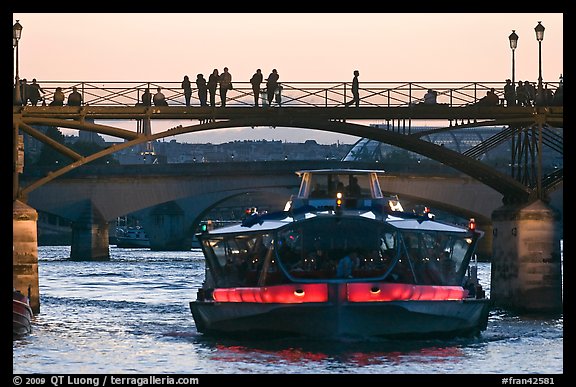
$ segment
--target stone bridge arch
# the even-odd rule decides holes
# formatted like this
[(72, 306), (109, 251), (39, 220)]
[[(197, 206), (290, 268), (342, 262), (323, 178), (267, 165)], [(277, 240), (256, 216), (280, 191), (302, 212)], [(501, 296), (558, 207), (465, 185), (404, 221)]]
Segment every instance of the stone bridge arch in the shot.
[[(265, 126), (289, 128), (303, 128), (345, 134), (377, 140), (407, 150), (414, 152), (449, 166), (474, 178), (503, 194), (505, 200), (522, 202), (527, 200), (531, 193), (530, 189), (517, 181), (474, 159), (465, 156), (459, 153), (418, 138), (378, 128), (341, 121), (313, 119), (296, 119), (289, 117), (284, 118), (280, 115), (273, 117), (238, 119), (233, 119), (222, 121), (212, 121), (183, 127), (179, 126), (159, 133), (147, 135), (137, 134), (128, 130), (82, 121), (76, 121), (48, 118), (22, 118), (14, 123), (26, 132), (41, 140), (48, 141), (37, 134), (40, 133), (30, 126), (34, 124), (62, 127), (91, 131), (122, 138), (128, 141), (121, 144), (117, 144), (87, 157), (83, 157), (73, 154), (68, 150), (68, 154), (75, 160), (70, 164), (51, 173), (26, 187), (20, 190), (19, 196), (25, 199), (30, 192), (42, 185), (74, 169), (99, 158), (129, 147), (170, 136), (198, 132), (238, 127), (257, 126)], [(65, 152), (63, 145), (60, 149)]]

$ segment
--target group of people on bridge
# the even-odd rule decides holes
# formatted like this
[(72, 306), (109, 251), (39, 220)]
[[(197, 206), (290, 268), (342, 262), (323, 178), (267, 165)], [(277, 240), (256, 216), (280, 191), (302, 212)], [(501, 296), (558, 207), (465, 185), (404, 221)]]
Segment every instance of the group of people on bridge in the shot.
[[(44, 96), (45, 92), (35, 78), (32, 81), (29, 85), (25, 77), (24, 79), (19, 80), (18, 89), (14, 86), (13, 93), (13, 104), (16, 105), (24, 106), (28, 105), (28, 101), (32, 106), (37, 106), (40, 101), (42, 101), (42, 106), (46, 106), (47, 102)], [(54, 92), (52, 101), (47, 105), (52, 106), (62, 106), (66, 105), (71, 106), (82, 106), (83, 102), (83, 98), (76, 86), (73, 86), (66, 103), (66, 97), (61, 87), (57, 87)], [(20, 97), (18, 101), (18, 96)]]
[(506, 79), (506, 84), (504, 87), (504, 99), (506, 102), (506, 106), (563, 106), (563, 80), (561, 76), (559, 85), (555, 92), (549, 89), (547, 84), (537, 89), (534, 84), (527, 81), (518, 81), (516, 86), (512, 83), (511, 79)]
[[(518, 81), (516, 87), (509, 78), (503, 88), (503, 98), (499, 96), (495, 88), (488, 89), (485, 95), (472, 105), (489, 106), (563, 106), (563, 79), (560, 75), (560, 83), (555, 92), (548, 88), (548, 84), (542, 85), (537, 89), (534, 84), (527, 81)], [(220, 106), (225, 108), (228, 91), (233, 89), (232, 76), (228, 68), (224, 67), (222, 74), (215, 68), (206, 81), (203, 74), (198, 74), (195, 81), (200, 107), (216, 107), (216, 94), (219, 87)], [(282, 104), (282, 88), (277, 70), (273, 69), (266, 79), (263, 78), (262, 69), (257, 69), (250, 79), (251, 86), (253, 93), (255, 107), (272, 106), (274, 101), (279, 108)], [(14, 105), (29, 105), (36, 106), (42, 100), (42, 106), (46, 106), (45, 92), (35, 78), (29, 85), (26, 79), (21, 79), (19, 83), (19, 101), (17, 97), (17, 87), (14, 88)], [(56, 88), (49, 106), (83, 106), (83, 98), (74, 85), (67, 101), (61, 86)], [(136, 106), (168, 106), (168, 101), (162, 91), (162, 87), (158, 86), (153, 96), (147, 87), (140, 97)], [(351, 87), (352, 99), (343, 103), (344, 107), (352, 106), (359, 107), (360, 103), (359, 71), (355, 69)], [(190, 108), (193, 91), (192, 83), (189, 77), (185, 75), (181, 83), (186, 106)], [(438, 91), (429, 88), (423, 98), (422, 102), (410, 105), (423, 105), (428, 106), (437, 104)], [(265, 80), (265, 88), (260, 88)]]
[[(195, 82), (201, 107), (206, 106), (216, 107), (216, 92), (219, 86), (220, 104), (221, 107), (226, 107), (227, 92), (233, 89), (232, 76), (227, 67), (224, 67), (223, 72), (220, 74), (218, 69), (214, 69), (207, 81), (202, 73), (198, 74)], [(266, 103), (271, 106), (274, 100), (278, 106), (281, 106), (281, 94), (282, 86), (278, 81), (279, 75), (276, 69), (273, 69), (266, 80), (266, 88), (261, 90), (261, 85), (264, 80), (261, 68), (257, 69), (250, 80), (251, 85), (254, 95), (254, 106), (259, 108), (259, 98), (262, 98), (262, 106)], [(192, 88), (192, 83), (186, 74), (181, 83), (181, 87), (184, 91), (185, 103), (187, 107), (191, 106)], [(208, 105), (208, 93), (210, 98), (210, 105)], [(143, 104), (146, 105), (143, 100)]]
[[(508, 106), (506, 107), (521, 106), (527, 107), (536, 106), (563, 106), (563, 82), (561, 76), (559, 85), (555, 92), (549, 89), (547, 83), (538, 90), (534, 85), (528, 81), (518, 81), (516, 88), (510, 79), (506, 79), (506, 83), (503, 89), (503, 98), (500, 98), (495, 88), (491, 88), (486, 91), (486, 95), (473, 103), (473, 105), (486, 106)], [(432, 89), (428, 89), (427, 93), (423, 96), (423, 101), (416, 105), (434, 105), (438, 103), (437, 100), (438, 92)]]

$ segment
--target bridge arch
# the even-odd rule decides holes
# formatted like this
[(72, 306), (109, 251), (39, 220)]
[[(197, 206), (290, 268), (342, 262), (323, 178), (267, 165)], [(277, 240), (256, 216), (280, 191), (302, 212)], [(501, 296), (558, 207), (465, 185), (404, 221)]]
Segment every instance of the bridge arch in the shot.
[(82, 121), (76, 121), (48, 118), (21, 118), (13, 123), (37, 138), (39, 132), (30, 126), (34, 124), (62, 127), (96, 132), (122, 138), (128, 141), (121, 144), (117, 144), (101, 151), (85, 157), (78, 158), (70, 164), (49, 174), (21, 190), (20, 196), (24, 198), (33, 190), (73, 169), (99, 158), (136, 145), (170, 136), (205, 131), (238, 127), (263, 126), (294, 128), (304, 128), (350, 135), (376, 140), (408, 150), (449, 166), (466, 174), (489, 186), (502, 194), (505, 200), (525, 201), (531, 193), (530, 189), (512, 178), (497, 171), (481, 162), (465, 156), (457, 152), (436, 145), (416, 137), (397, 133), (379, 128), (342, 121), (337, 121), (321, 119), (297, 119), (290, 117), (279, 116), (258, 118), (234, 119), (222, 121), (213, 121), (187, 126), (179, 126), (159, 133), (148, 135), (138, 134), (128, 130)]

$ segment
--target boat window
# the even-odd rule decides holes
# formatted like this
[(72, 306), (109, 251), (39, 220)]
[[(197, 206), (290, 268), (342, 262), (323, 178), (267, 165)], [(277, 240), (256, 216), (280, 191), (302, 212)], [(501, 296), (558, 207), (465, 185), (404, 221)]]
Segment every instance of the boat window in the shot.
[(312, 183), (314, 182), (311, 182), (311, 174), (309, 173), (304, 173), (301, 179), (300, 188), (298, 196), (301, 197), (307, 197), (309, 194), (309, 190), (314, 190), (314, 186), (312, 185), (312, 188), (310, 188)]
[(372, 197), (371, 192), (371, 182), (370, 175), (366, 174), (360, 174), (356, 175), (349, 175), (348, 177), (347, 194), (352, 197)]
[(273, 257), (274, 242), (272, 234), (256, 234), (216, 237), (206, 240), (204, 244), (207, 262), (213, 273), (212, 273), (217, 287), (250, 286), (257, 286), (264, 267), (267, 274), (268, 272), (266, 284), (283, 281), (275, 276), (268, 273), (278, 272), (274, 259), (270, 259), (266, 262), (267, 257)]
[[(368, 174), (316, 174), (311, 176), (310, 183), (310, 198), (320, 198), (335, 197), (338, 192), (342, 193), (345, 197), (360, 198), (370, 198), (372, 190), (371, 187), (371, 176)], [(305, 183), (303, 179), (300, 194), (302, 196), (304, 192), (303, 188)], [(378, 192), (381, 197), (381, 193), (378, 187)]]
[(378, 278), (383, 278), (393, 266), (397, 258), (396, 239), (396, 231), (389, 226), (369, 219), (348, 219), (344, 223), (335, 218), (319, 218), (282, 230), (278, 233), (276, 250), (279, 267), (292, 281), (311, 281), (319, 279), (332, 279), (351, 278), (355, 279)]
[(463, 237), (451, 234), (432, 232), (425, 232), (405, 231), (401, 233), (402, 239), (402, 245), (400, 257), (398, 263), (390, 275), (401, 282), (409, 282), (428, 285), (461, 285), (468, 264), (471, 241)]
[(382, 190), (380, 186), (378, 176), (375, 172), (371, 174), (371, 179), (372, 179), (369, 183), (368, 188), (373, 190), (372, 193), (372, 197), (375, 198), (381, 198), (383, 197)]
[(311, 181), (311, 189), (309, 197), (312, 198), (324, 198), (328, 197), (328, 175), (313, 175)]

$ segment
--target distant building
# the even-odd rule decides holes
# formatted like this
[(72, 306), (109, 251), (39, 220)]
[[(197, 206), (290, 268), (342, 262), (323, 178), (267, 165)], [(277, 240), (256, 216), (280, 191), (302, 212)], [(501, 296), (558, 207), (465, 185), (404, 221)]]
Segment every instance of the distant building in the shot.
[[(151, 144), (154, 149), (153, 154), (149, 153), (145, 154), (135, 147), (122, 150), (112, 156), (122, 164), (137, 164), (160, 163), (176, 164), (181, 163), (208, 162), (253, 161), (298, 160), (342, 159), (348, 152), (353, 145), (335, 144), (329, 145), (319, 144), (314, 140), (308, 140), (303, 143), (290, 143), (279, 141), (257, 140), (241, 140), (220, 144), (198, 144), (182, 143), (172, 140), (168, 142), (156, 141)], [(151, 157), (158, 161), (151, 162)]]

